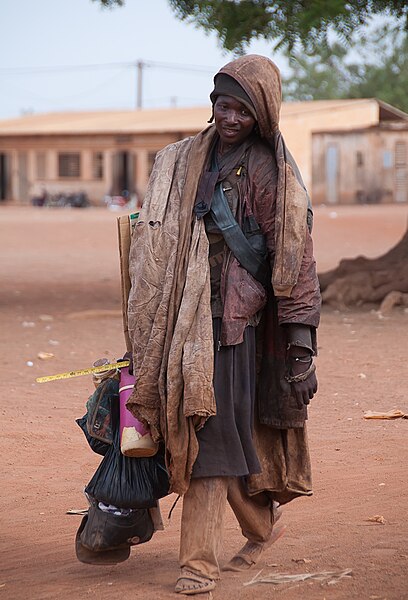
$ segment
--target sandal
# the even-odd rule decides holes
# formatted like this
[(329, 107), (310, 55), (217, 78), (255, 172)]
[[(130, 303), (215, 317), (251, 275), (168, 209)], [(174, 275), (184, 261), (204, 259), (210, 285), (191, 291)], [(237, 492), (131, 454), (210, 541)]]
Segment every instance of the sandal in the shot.
[(268, 541), (263, 543), (247, 541), (246, 543), (241, 549), (227, 564), (222, 567), (221, 571), (234, 571), (238, 572), (250, 569), (259, 559), (264, 549), (275, 543), (278, 539), (284, 535), (286, 528), (284, 525), (280, 527), (274, 527), (272, 533), (271, 537)]
[(192, 595), (201, 594), (209, 592), (215, 588), (215, 581), (187, 570), (182, 569), (180, 576), (177, 580), (175, 588), (175, 592), (187, 595)]

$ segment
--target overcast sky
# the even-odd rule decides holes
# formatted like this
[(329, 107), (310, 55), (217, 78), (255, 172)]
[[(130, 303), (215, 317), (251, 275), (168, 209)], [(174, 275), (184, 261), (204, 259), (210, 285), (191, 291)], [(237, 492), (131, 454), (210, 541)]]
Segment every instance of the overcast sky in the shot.
[[(14, 118), (29, 112), (35, 113), (71, 110), (129, 109), (136, 107), (136, 62), (141, 60), (152, 64), (143, 69), (143, 106), (147, 108), (206, 105), (212, 86), (212, 77), (221, 66), (233, 58), (231, 54), (222, 51), (215, 36), (206, 36), (203, 31), (176, 19), (166, 0), (127, 0), (124, 7), (111, 10), (102, 9), (98, 3), (90, 0), (0, 0), (1, 16), (0, 55), (0, 119)], [(274, 54), (272, 44), (257, 41), (248, 51), (269, 56), (285, 71), (285, 60)], [(63, 67), (98, 65), (94, 68), (72, 69)]]

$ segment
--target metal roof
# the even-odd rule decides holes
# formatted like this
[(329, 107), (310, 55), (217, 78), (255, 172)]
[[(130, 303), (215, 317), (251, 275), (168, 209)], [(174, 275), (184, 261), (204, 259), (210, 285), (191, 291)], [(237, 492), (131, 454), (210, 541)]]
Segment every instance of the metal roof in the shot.
[[(4, 120), (0, 120), (0, 136), (55, 135), (142, 134), (149, 134), (173, 132), (188, 133), (198, 132), (206, 126), (211, 114), (211, 106), (206, 107), (157, 109), (151, 110), (103, 111), (87, 112), (61, 112), (25, 115), (19, 118)], [(408, 114), (385, 103), (376, 99), (347, 99), (345, 100), (323, 100), (303, 102), (293, 102), (283, 103), (281, 114), (281, 124), (298, 118), (316, 117), (316, 113), (323, 115), (366, 107), (371, 110), (375, 107), (378, 112), (377, 122), (384, 121), (408, 121)]]

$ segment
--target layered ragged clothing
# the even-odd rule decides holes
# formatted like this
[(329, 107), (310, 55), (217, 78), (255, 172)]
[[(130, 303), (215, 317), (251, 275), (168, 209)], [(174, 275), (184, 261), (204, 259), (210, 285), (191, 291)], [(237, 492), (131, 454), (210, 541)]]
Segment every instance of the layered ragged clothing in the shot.
[[(216, 412), (213, 384), (213, 332), (211, 306), (210, 268), (208, 260), (209, 246), (204, 219), (197, 218), (194, 208), (200, 198), (203, 174), (209, 167), (209, 161), (217, 141), (215, 126), (211, 126), (198, 135), (169, 146), (158, 154), (132, 241), (130, 260), (129, 332), (132, 343), (136, 385), (128, 404), (130, 410), (150, 426), (154, 439), (164, 439), (173, 492), (185, 493), (199, 449), (192, 417), (198, 415), (211, 418)], [(263, 76), (263, 68), (247, 73), (245, 56), (233, 76), (239, 81), (244, 70), (245, 89), (256, 108), (260, 133), (245, 150), (245, 184), (239, 184), (237, 218), (242, 220), (244, 214), (252, 213), (264, 234), (271, 264), (271, 289), (257, 329), (258, 362), (257, 399), (254, 440), (262, 472), (248, 478), (249, 493), (268, 490), (282, 503), (297, 495), (311, 493), (310, 468), (305, 427), (306, 409), (299, 409), (290, 395), (290, 388), (284, 379), (287, 336), (285, 325), (297, 323), (317, 328), (319, 318), (320, 298), (310, 235), (306, 226), (308, 198), (291, 159), (287, 154), (277, 126), (278, 112), (274, 117), (269, 114), (275, 102), (266, 102), (256, 81)], [(231, 258), (225, 286), (222, 336), (221, 343), (238, 344), (247, 323), (246, 318), (238, 319), (239, 291), (244, 284), (246, 301), (251, 286), (264, 293)], [(238, 163), (222, 178), (226, 180), (242, 166)]]

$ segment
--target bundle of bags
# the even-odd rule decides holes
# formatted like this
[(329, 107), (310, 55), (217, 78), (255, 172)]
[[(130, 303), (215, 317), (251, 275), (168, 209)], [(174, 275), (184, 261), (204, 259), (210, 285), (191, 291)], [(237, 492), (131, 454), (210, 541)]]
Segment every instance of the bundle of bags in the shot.
[(164, 449), (152, 440), (146, 427), (134, 418), (126, 408), (126, 401), (132, 391), (134, 380), (127, 367), (122, 368), (119, 375), (115, 373), (99, 382), (94, 393), (88, 398), (86, 415), (76, 421), (84, 433), (91, 450), (104, 457), (84, 490), (89, 503), (88, 513), (83, 519), (76, 535), (76, 555), (81, 562), (96, 564), (114, 564), (127, 559), (130, 554), (130, 547), (150, 540), (155, 530), (162, 528), (158, 500), (169, 493), (169, 482), (164, 459)]

